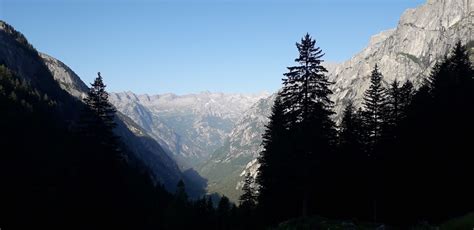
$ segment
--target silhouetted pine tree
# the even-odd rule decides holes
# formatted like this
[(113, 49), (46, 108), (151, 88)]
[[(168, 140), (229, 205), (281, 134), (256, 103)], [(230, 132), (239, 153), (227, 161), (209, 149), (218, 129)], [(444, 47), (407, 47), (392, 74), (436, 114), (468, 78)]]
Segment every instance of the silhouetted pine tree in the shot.
[(322, 169), (323, 162), (327, 157), (331, 143), (334, 143), (335, 137), (334, 124), (330, 117), (333, 113), (331, 110), (333, 103), (329, 97), (333, 92), (328, 88), (332, 84), (328, 79), (326, 75), (327, 70), (321, 65), (323, 54), (321, 49), (315, 46), (315, 42), (308, 33), (302, 38), (300, 43), (296, 43), (299, 53), (299, 57), (294, 60), (299, 64), (288, 68), (289, 72), (284, 74), (283, 85), (284, 85), (280, 95), (283, 106), (285, 109), (285, 115), (292, 134), (292, 143), (295, 162), (288, 163), (295, 166), (294, 170), (298, 176), (290, 180), (296, 181), (297, 186), (295, 189), (300, 192), (299, 198), (301, 206), (301, 212), (303, 216), (307, 215), (310, 202), (310, 197), (318, 197), (313, 192), (311, 179), (316, 179), (315, 176), (319, 177), (322, 175), (314, 169)]
[(433, 222), (438, 222), (457, 215), (462, 215), (469, 211), (474, 204), (470, 196), (474, 191), (465, 182), (465, 175), (470, 175), (474, 173), (472, 169), (466, 162), (470, 161), (472, 145), (472, 133), (474, 112), (472, 106), (465, 106), (474, 104), (473, 96), (474, 92), (474, 71), (466, 49), (458, 42), (451, 52), (435, 65), (428, 80), (414, 95), (405, 120), (401, 127), (400, 136), (401, 140), (398, 163), (405, 167), (398, 179), (399, 185), (411, 188), (409, 192), (401, 190), (390, 197), (401, 197), (405, 202), (393, 205), (398, 208), (410, 205), (410, 208), (400, 220), (413, 221), (423, 218)]
[(230, 216), (231, 204), (229, 200), (226, 196), (222, 196), (218, 204), (216, 212), (217, 222), (218, 229), (228, 229), (230, 228), (229, 224)]
[(252, 210), (255, 208), (256, 204), (256, 193), (254, 187), (253, 188), (254, 180), (250, 173), (247, 173), (245, 176), (244, 184), (242, 189), (243, 193), (240, 197), (239, 199), (240, 203), (239, 207), (243, 209)]
[[(472, 137), (474, 110), (473, 106), (474, 102), (474, 69), (470, 61), (468, 52), (461, 42), (457, 42), (450, 55), (441, 63), (437, 67), (431, 76), (431, 91), (433, 99), (433, 107), (432, 109), (434, 122), (431, 125), (436, 129), (430, 134), (428, 134), (431, 138), (433, 149), (430, 155), (433, 168), (430, 171), (439, 178), (430, 182), (428, 187), (435, 189), (439, 183), (443, 183), (447, 188), (458, 187), (459, 191), (455, 193), (448, 189), (440, 189), (438, 195), (443, 198), (441, 205), (447, 208), (443, 210), (436, 207), (429, 209), (429, 211), (440, 216), (456, 214), (461, 214), (460, 210), (466, 210), (468, 205), (474, 205), (474, 202), (467, 202), (469, 190), (472, 194), (473, 190), (464, 185), (463, 175), (473, 175), (472, 168), (466, 163), (470, 158), (472, 146)], [(433, 200), (426, 200), (427, 204)]]
[(332, 93), (329, 87), (332, 83), (330, 82), (325, 74), (328, 71), (320, 64), (324, 61), (321, 59), (324, 55), (319, 47), (315, 47), (315, 39), (314, 41), (308, 33), (302, 38), (300, 43), (296, 43), (299, 53), (299, 57), (294, 60), (300, 65), (288, 67), (289, 72), (284, 74), (285, 78), (283, 80), (283, 88), (280, 94), (283, 105), (287, 109), (286, 114), (289, 123), (296, 123), (305, 122), (316, 107), (322, 107), (325, 109), (329, 109), (334, 103), (328, 98)]
[[(176, 186), (176, 189), (172, 201), (168, 205), (165, 218), (167, 223), (166, 224), (166, 229), (188, 229), (194, 227), (191, 221), (193, 217), (192, 212), (196, 210), (192, 206), (190, 202), (188, 202), (188, 198), (183, 180), (179, 180)], [(187, 220), (189, 221), (182, 221)]]
[(379, 70), (376, 64), (370, 76), (370, 85), (364, 94), (364, 119), (365, 127), (367, 132), (368, 144), (367, 142), (368, 147), (369, 155), (373, 155), (376, 146), (380, 140), (382, 135), (382, 129), (385, 123), (386, 107), (387, 99), (386, 90), (382, 84), (382, 79), (383, 77)]
[[(240, 219), (240, 223), (237, 222), (236, 224), (241, 226), (242, 229), (252, 229), (256, 228), (255, 218), (256, 198), (256, 192), (254, 188), (254, 180), (250, 173), (246, 173), (244, 183), (242, 190), (243, 192), (239, 199), (240, 204), (239, 207), (238, 218)], [(237, 217), (237, 213), (234, 213), (231, 216)]]
[(367, 193), (366, 176), (367, 157), (364, 148), (364, 142), (363, 135), (364, 129), (361, 110), (356, 110), (352, 102), (353, 101), (349, 101), (344, 109), (338, 135), (339, 139), (337, 158), (332, 161), (331, 167), (335, 168), (331, 175), (328, 175), (333, 181), (338, 181), (332, 185), (332, 192), (333, 196), (331, 201), (337, 210), (332, 214), (341, 218), (364, 218), (365, 212), (363, 208), (366, 203), (365, 197)]
[(363, 126), (362, 122), (362, 118), (359, 113), (355, 109), (353, 104), (350, 100), (347, 104), (344, 110), (340, 127), (339, 136), (339, 144), (340, 150), (345, 154), (345, 157), (353, 159), (356, 158), (360, 158), (363, 150), (364, 143), (362, 139)]
[(370, 85), (364, 94), (363, 109), (364, 125), (365, 129), (364, 138), (366, 140), (367, 164), (364, 165), (366, 173), (367, 179), (369, 199), (369, 212), (371, 216), (371, 220), (376, 222), (379, 210), (381, 198), (380, 197), (383, 193), (382, 189), (384, 188), (383, 182), (385, 169), (383, 167), (386, 154), (382, 154), (383, 149), (382, 142), (386, 140), (385, 132), (386, 132), (388, 112), (387, 105), (387, 92), (382, 83), (383, 77), (376, 64), (370, 75)]
[(400, 103), (401, 117), (402, 119), (406, 117), (407, 115), (408, 109), (410, 105), (415, 92), (415, 90), (412, 82), (408, 80), (402, 85), (402, 86), (400, 90)]
[(184, 203), (188, 201), (188, 196), (186, 192), (185, 184), (184, 184), (183, 180), (179, 180), (179, 182), (178, 182), (175, 194), (175, 198), (180, 202)]
[(399, 124), (402, 117), (402, 107), (401, 103), (402, 99), (401, 88), (399, 83), (396, 79), (390, 85), (390, 86), (387, 91), (387, 109), (388, 111), (386, 124), (392, 128), (398, 124)]
[[(290, 208), (294, 201), (288, 199), (296, 185), (292, 185), (290, 180), (292, 172), (290, 163), (292, 155), (289, 149), (290, 143), (290, 139), (288, 135), (287, 124), (284, 114), (284, 108), (281, 102), (280, 96), (277, 96), (274, 102), (268, 124), (262, 138), (263, 151), (259, 155), (258, 160), (260, 165), (256, 180), (257, 184), (259, 185), (258, 202), (259, 215), (263, 218), (263, 222), (268, 223), (273, 223), (293, 215), (291, 213), (296, 208)], [(281, 202), (273, 202), (278, 199)], [(286, 168), (289, 170), (281, 170)]]
[(86, 130), (84, 131), (86, 135), (92, 138), (99, 138), (105, 144), (116, 144), (116, 138), (113, 133), (113, 129), (115, 128), (116, 124), (114, 120), (116, 111), (112, 104), (108, 100), (108, 94), (105, 90), (106, 86), (103, 82), (103, 80), (99, 72), (97, 77), (92, 84), (87, 96), (84, 100), (86, 105), (85, 111), (82, 112), (81, 121), (81, 128)]

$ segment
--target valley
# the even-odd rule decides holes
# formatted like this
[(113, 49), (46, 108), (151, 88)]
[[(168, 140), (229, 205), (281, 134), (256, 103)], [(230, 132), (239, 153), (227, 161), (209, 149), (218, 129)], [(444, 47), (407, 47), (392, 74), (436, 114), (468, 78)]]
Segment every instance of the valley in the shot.
[[(290, 3), (280, 3), (271, 17), (244, 17), (242, 3), (218, 5), (219, 12), (200, 15), (177, 3), (131, 4), (106, 5), (125, 14), (133, 11), (140, 20), (92, 23), (86, 23), (77, 28), (87, 32), (91, 49), (98, 50), (94, 56), (67, 42), (57, 46), (49, 43), (48, 26), (43, 30), (11, 25), (0, 16), (0, 108), (1, 146), (5, 146), (0, 155), (0, 205), (9, 212), (0, 216), (0, 229), (27, 229), (37, 225), (52, 229), (86, 229), (91, 222), (93, 228), (156, 229), (314, 229), (324, 228), (357, 229), (405, 229), (461, 229), (474, 224), (472, 190), (466, 181), (472, 173), (470, 157), (474, 109), (474, 2), (470, 0), (427, 0), (412, 8), (405, 8), (394, 28), (387, 28), (367, 38), (367, 45), (346, 60), (336, 62), (326, 59), (324, 44), (333, 44), (341, 41), (318, 40), (313, 34), (305, 33), (288, 52), (283, 44), (292, 44), (279, 36), (261, 36), (260, 31), (290, 33), (280, 27), (292, 21), (281, 14)], [(236, 76), (245, 68), (256, 76), (241, 76), (250, 89), (273, 89), (251, 91), (243, 89)], [(97, 72), (90, 84), (89, 67), (100, 63), (110, 72)], [(268, 76), (279, 68), (284, 70), (273, 77), (280, 81), (278, 88), (267, 86)], [(229, 23), (241, 29), (252, 28), (251, 32), (236, 36), (234, 28), (224, 23)], [(105, 37), (94, 44), (89, 26)], [(72, 49), (85, 62), (73, 63), (68, 55)], [(40, 41), (46, 37), (48, 41), (41, 44), (52, 49), (43, 51), (30, 42)], [(152, 6), (163, 15), (150, 11), (143, 6)], [(32, 34), (29, 41), (19, 28)], [(266, 25), (253, 29), (255, 21)], [(224, 84), (231, 85), (222, 90), (215, 90)], [(285, 51), (276, 55), (275, 46)], [(0, 1), (0, 5), (20, 6)], [(150, 39), (157, 44), (143, 45)], [(118, 31), (128, 38), (113, 35)], [(219, 25), (213, 17), (224, 20)], [(132, 56), (136, 51), (144, 57)], [(62, 39), (51, 37), (53, 43)]]

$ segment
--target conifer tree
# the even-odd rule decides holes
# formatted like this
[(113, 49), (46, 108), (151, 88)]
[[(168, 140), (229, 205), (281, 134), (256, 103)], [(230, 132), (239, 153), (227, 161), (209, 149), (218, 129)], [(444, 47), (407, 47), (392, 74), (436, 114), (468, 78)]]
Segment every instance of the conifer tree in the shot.
[(381, 149), (382, 138), (387, 130), (387, 94), (386, 90), (382, 84), (382, 74), (380, 73), (377, 65), (376, 64), (370, 75), (370, 85), (364, 94), (363, 102), (364, 110), (363, 114), (364, 116), (365, 139), (366, 139), (365, 147), (368, 158), (367, 159), (367, 165), (365, 165), (368, 184), (368, 189), (371, 198), (369, 202), (370, 212), (372, 216), (372, 221), (377, 221), (377, 202), (380, 195), (379, 188), (382, 184), (383, 175), (382, 172), (383, 158), (381, 153)]
[(220, 200), (219, 201), (217, 208), (218, 215), (223, 216), (228, 216), (231, 206), (229, 198), (225, 197), (227, 196), (222, 196)]
[(388, 112), (387, 117), (387, 121), (388, 125), (394, 127), (392, 126), (398, 125), (400, 121), (402, 116), (401, 103), (402, 98), (401, 97), (401, 88), (399, 82), (395, 79), (390, 85), (390, 86), (387, 91), (387, 108)]
[(106, 85), (103, 83), (103, 79), (101, 76), (100, 71), (97, 77), (91, 85), (91, 87), (85, 100), (86, 104), (92, 113), (98, 117), (103, 124), (107, 130), (112, 130), (116, 125), (114, 121), (116, 110), (113, 105), (109, 102), (108, 97), (109, 96), (105, 89)]
[(188, 196), (186, 192), (185, 185), (183, 181), (184, 180), (179, 180), (177, 184), (176, 192), (175, 193), (175, 197), (178, 201), (183, 203), (187, 202), (188, 198)]
[[(430, 85), (432, 91), (433, 97), (438, 98), (438, 101), (447, 104), (451, 101), (451, 105), (454, 107), (461, 106), (468, 100), (472, 99), (473, 75), (472, 64), (470, 61), (468, 52), (461, 42), (457, 42), (450, 55), (445, 57), (443, 61), (436, 64), (429, 79)], [(443, 99), (444, 97), (444, 101), (440, 101)]]
[(328, 87), (332, 84), (328, 79), (325, 67), (321, 65), (323, 54), (321, 49), (315, 45), (316, 43), (308, 33), (302, 38), (300, 43), (296, 43), (300, 55), (295, 60), (296, 66), (288, 67), (288, 72), (284, 74), (283, 85), (281, 93), (281, 100), (284, 108), (286, 121), (292, 134), (291, 140), (292, 150), (295, 155), (293, 162), (287, 162), (293, 166), (294, 178), (288, 179), (296, 183), (295, 189), (299, 191), (300, 209), (303, 216), (307, 215), (310, 203), (310, 197), (316, 197), (311, 179), (320, 178), (324, 159), (328, 157), (331, 148), (330, 145), (335, 143), (335, 133), (334, 124), (330, 117), (333, 113), (332, 110), (333, 103), (329, 98), (332, 92)]
[(229, 227), (229, 220), (231, 208), (231, 205), (229, 200), (226, 196), (222, 196), (218, 204), (216, 212), (217, 217), (217, 221), (218, 229), (228, 229)]
[[(368, 163), (367, 155), (365, 149), (365, 128), (363, 122), (363, 112), (360, 107), (357, 111), (352, 101), (349, 101), (346, 106), (343, 112), (339, 132), (339, 142), (337, 158), (332, 162), (332, 167), (337, 168), (334, 172), (335, 176), (330, 175), (331, 181), (344, 181), (344, 183), (335, 183), (332, 193), (333, 194), (331, 203), (338, 207), (338, 212), (342, 215), (348, 215), (359, 218), (366, 218), (368, 212), (363, 207), (367, 206), (366, 195), (368, 194), (367, 185)], [(355, 188), (350, 193), (346, 192), (347, 188)]]
[(368, 142), (367, 144), (369, 151), (369, 155), (373, 154), (374, 149), (380, 140), (382, 135), (382, 130), (385, 120), (387, 100), (386, 90), (382, 84), (382, 79), (383, 77), (379, 70), (376, 64), (370, 76), (370, 85), (364, 94), (364, 121), (367, 133)]
[(469, 195), (473, 193), (472, 188), (465, 183), (464, 176), (473, 174), (472, 166), (464, 162), (469, 162), (472, 155), (470, 150), (472, 145), (472, 130), (474, 126), (472, 119), (474, 115), (473, 106), (467, 106), (474, 104), (474, 84), (473, 80), (474, 70), (465, 46), (458, 42), (449, 54), (436, 64), (432, 71), (428, 80), (414, 95), (408, 111), (407, 122), (401, 136), (403, 140), (401, 153), (405, 154), (406, 173), (403, 178), (407, 186), (412, 187), (414, 192), (407, 194), (405, 199), (409, 204), (413, 204), (414, 211), (407, 213), (409, 217), (414, 219), (422, 216), (433, 221), (467, 212), (473, 204)]
[[(241, 223), (238, 223), (245, 229), (250, 229), (255, 228), (255, 215), (256, 201), (257, 197), (256, 196), (256, 192), (254, 188), (254, 179), (249, 172), (245, 176), (243, 188), (242, 187), (243, 193), (239, 199), (240, 204), (239, 207), (239, 216), (241, 219)], [(235, 211), (232, 216), (236, 217)]]
[[(291, 202), (288, 198), (294, 190), (294, 186), (289, 178), (291, 178), (293, 173), (291, 169), (293, 166), (288, 164), (292, 161), (292, 154), (289, 148), (291, 140), (289, 136), (288, 127), (284, 113), (285, 109), (281, 101), (280, 95), (277, 95), (273, 105), (271, 114), (264, 133), (262, 136), (262, 145), (263, 149), (258, 158), (258, 161), (260, 165), (256, 179), (258, 186), (258, 194), (257, 196), (259, 213), (261, 213), (264, 222), (269, 223), (280, 221), (289, 216), (289, 207)], [(275, 200), (281, 201), (276, 204)], [(284, 168), (288, 168), (288, 170), (281, 170)]]
[(320, 48), (315, 46), (316, 41), (308, 34), (307, 34), (302, 38), (300, 43), (296, 43), (300, 55), (295, 60), (298, 64), (297, 66), (287, 67), (289, 72), (284, 74), (285, 78), (283, 80), (283, 88), (281, 92), (281, 100), (287, 110), (286, 112), (290, 123), (297, 123), (306, 121), (307, 119), (316, 107), (321, 107), (328, 110), (333, 104), (329, 97), (333, 92), (328, 88), (332, 84), (328, 79), (326, 75), (327, 71), (325, 67), (321, 65), (323, 61), (321, 58), (325, 55)]
[(240, 203), (240, 208), (249, 210), (253, 210), (255, 208), (256, 202), (256, 196), (254, 186), (253, 188), (254, 181), (253, 177), (248, 172), (245, 176), (244, 184), (242, 190), (243, 190), (243, 194), (241, 195), (239, 199)]
[(91, 86), (87, 95), (87, 96), (84, 100), (85, 106), (81, 112), (79, 124), (79, 130), (81, 138), (87, 138), (85, 141), (90, 142), (94, 140), (93, 142), (101, 144), (100, 148), (105, 149), (101, 152), (110, 154), (117, 158), (121, 158), (122, 154), (119, 145), (118, 137), (114, 134), (113, 130), (116, 126), (115, 119), (115, 115), (116, 111), (113, 105), (109, 102), (106, 87), (101, 76), (100, 71)]
[[(363, 129), (362, 124), (362, 119), (355, 109), (352, 101), (349, 101), (346, 106), (344, 110), (339, 133), (339, 145), (343, 153), (351, 154), (351, 155), (360, 153), (363, 149), (362, 130)], [(352, 158), (358, 156), (352, 156), (348, 155)]]
[(407, 114), (409, 106), (410, 106), (412, 99), (414, 95), (415, 91), (413, 84), (411, 81), (407, 80), (402, 86), (400, 90), (400, 109), (402, 112), (402, 118), (405, 118)]

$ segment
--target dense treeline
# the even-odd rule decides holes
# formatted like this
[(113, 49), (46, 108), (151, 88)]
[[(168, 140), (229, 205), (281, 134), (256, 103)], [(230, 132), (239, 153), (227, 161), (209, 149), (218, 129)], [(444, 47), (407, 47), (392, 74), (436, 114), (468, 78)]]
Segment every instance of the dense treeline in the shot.
[(470, 181), (474, 173), (471, 163), (474, 116), (474, 70), (465, 47), (459, 41), (450, 54), (438, 63), (425, 83), (416, 90), (410, 81), (401, 83), (397, 81), (385, 85), (379, 67), (375, 66), (370, 76), (370, 86), (364, 95), (363, 103), (358, 107), (348, 100), (338, 128), (332, 121), (332, 103), (329, 99), (331, 92), (325, 69), (321, 64), (322, 53), (310, 36), (306, 35), (297, 46), (299, 53), (295, 67), (289, 67), (283, 82), (283, 87), (275, 101), (263, 140), (264, 149), (259, 158), (260, 168), (257, 180), (259, 187), (257, 213), (266, 226), (299, 216), (318, 215), (334, 218), (388, 223), (398, 225), (409, 225), (423, 221), (435, 223), (473, 211), (474, 205), (472, 197), (473, 191)]

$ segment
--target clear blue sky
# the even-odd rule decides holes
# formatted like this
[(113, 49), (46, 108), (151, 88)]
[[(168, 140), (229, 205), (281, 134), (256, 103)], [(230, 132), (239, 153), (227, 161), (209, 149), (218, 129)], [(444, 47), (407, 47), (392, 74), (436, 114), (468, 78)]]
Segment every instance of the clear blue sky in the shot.
[(366, 46), (371, 35), (396, 26), (399, 18), (405, 9), (419, 6), (425, 0), (196, 0), (176, 0), (162, 1), (140, 0), (0, 0), (0, 19), (4, 20), (23, 33), (36, 48), (61, 60), (69, 66), (87, 83), (91, 82), (98, 71), (102, 72), (110, 91), (132, 91), (138, 93), (158, 93), (171, 92), (179, 94), (198, 92), (206, 90), (224, 92), (272, 92), (280, 87), (282, 74), (286, 71), (285, 67), (291, 65), (297, 54), (295, 43), (308, 31), (327, 55), (323, 58), (330, 62), (338, 62), (346, 60)]

